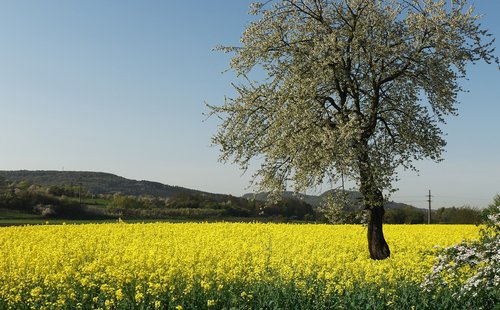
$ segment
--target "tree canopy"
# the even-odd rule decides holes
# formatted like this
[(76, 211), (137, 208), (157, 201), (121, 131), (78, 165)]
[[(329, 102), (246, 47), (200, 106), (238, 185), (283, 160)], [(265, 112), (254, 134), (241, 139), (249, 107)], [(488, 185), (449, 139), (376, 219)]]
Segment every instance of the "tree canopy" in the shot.
[[(462, 89), (458, 81), (466, 75), (467, 64), (481, 60), (498, 63), (489, 33), (479, 25), (480, 18), (466, 0), (439, 1), (427, 0), (283, 0), (252, 4), (250, 13), (258, 17), (244, 30), (239, 47), (218, 47), (223, 51), (235, 54), (230, 65), (240, 79), (234, 86), (237, 92), (235, 98), (227, 98), (222, 106), (210, 106), (212, 112), (224, 119), (212, 141), (221, 147), (221, 161), (234, 161), (246, 169), (252, 158), (261, 157), (263, 161), (254, 178), (261, 189), (282, 190), (291, 186), (297, 191), (302, 191), (328, 180), (336, 182), (342, 174), (357, 182), (364, 197), (365, 208), (378, 211), (377, 217), (383, 216), (383, 190), (391, 190), (391, 185), (397, 177), (396, 167), (412, 169), (414, 160), (428, 159), (439, 161), (446, 143), (440, 126), (448, 115), (456, 115), (457, 95)], [(251, 71), (256, 68), (265, 72), (265, 78), (256, 81), (251, 79)]]

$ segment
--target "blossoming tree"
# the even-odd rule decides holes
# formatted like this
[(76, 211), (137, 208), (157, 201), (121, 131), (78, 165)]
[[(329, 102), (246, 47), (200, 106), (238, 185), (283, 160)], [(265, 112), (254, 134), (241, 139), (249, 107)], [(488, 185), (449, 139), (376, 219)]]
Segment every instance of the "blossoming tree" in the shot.
[[(257, 17), (243, 33), (240, 47), (219, 47), (223, 51), (233, 53), (231, 67), (242, 80), (234, 86), (238, 94), (233, 98), (227, 98), (222, 106), (210, 106), (211, 113), (221, 116), (222, 122), (212, 141), (221, 147), (221, 161), (234, 161), (246, 170), (252, 158), (259, 157), (264, 159), (254, 178), (260, 189), (277, 192), (291, 186), (299, 193), (328, 179), (336, 182), (341, 174), (357, 182), (363, 197), (364, 207), (369, 210), (368, 241), (371, 259), (389, 258), (390, 252), (382, 232), (384, 194), (392, 191), (391, 184), (396, 178), (395, 169), (400, 166), (414, 170), (412, 161), (426, 158), (439, 161), (445, 144), (440, 126), (446, 115), (456, 115), (457, 93), (462, 90), (457, 81), (466, 75), (466, 64), (480, 60), (497, 63), (488, 33), (479, 27), (479, 19), (465, 0), (439, 1), (427, 0), (282, 0), (252, 4), (250, 13)], [(255, 68), (266, 77), (256, 82), (248, 77)]]

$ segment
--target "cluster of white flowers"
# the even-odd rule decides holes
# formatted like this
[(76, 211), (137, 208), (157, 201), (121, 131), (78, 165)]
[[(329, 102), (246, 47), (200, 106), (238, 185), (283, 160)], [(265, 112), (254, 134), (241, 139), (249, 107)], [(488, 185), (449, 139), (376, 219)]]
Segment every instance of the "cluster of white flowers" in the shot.
[(494, 212), (488, 215), (488, 218), (490, 226), (491, 226), (498, 231), (500, 227), (500, 205), (499, 205), (497, 206), (496, 207), (496, 212)]
[(488, 217), (488, 221), (485, 228), (481, 229), (481, 236), (479, 240), (475, 241), (465, 241), (458, 245), (444, 249), (443, 253), (438, 257), (432, 271), (426, 278), (421, 286), (429, 292), (439, 290), (443, 288), (458, 288), (454, 296), (459, 299), (468, 298), (475, 298), (479, 297), (493, 300), (499, 298), (500, 278), (500, 206), (495, 206), (494, 211)]

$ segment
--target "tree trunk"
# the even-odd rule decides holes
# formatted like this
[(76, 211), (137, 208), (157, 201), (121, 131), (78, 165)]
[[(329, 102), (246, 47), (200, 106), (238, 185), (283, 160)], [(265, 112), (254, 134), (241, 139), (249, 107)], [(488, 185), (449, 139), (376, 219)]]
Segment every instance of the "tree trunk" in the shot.
[[(384, 202), (382, 191), (378, 189), (373, 185), (373, 181), (365, 182), (362, 181), (367, 179), (362, 178), (360, 190), (363, 195), (364, 208), (370, 212), (368, 224), (368, 245), (370, 257), (375, 260), (380, 260), (388, 258), (390, 255), (390, 251), (387, 243), (385, 240), (383, 233), (383, 220), (385, 211), (383, 206)], [(363, 177), (371, 174), (365, 170), (362, 174)]]
[(387, 259), (390, 255), (390, 251), (388, 245), (385, 240), (382, 227), (383, 223), (383, 219), (385, 211), (383, 206), (375, 206), (370, 209), (370, 216), (368, 226), (368, 246), (371, 259), (378, 260)]
[(371, 259), (378, 260), (387, 259), (390, 255), (390, 251), (387, 243), (384, 238), (382, 226), (385, 211), (383, 206), (384, 204), (384, 199), (383, 194), (376, 181), (374, 174), (375, 173), (369, 155), (368, 135), (359, 145), (364, 145), (363, 151), (360, 154), (359, 161), (360, 183), (360, 191), (363, 196), (363, 200), (364, 208), (370, 212), (368, 224), (368, 246)]

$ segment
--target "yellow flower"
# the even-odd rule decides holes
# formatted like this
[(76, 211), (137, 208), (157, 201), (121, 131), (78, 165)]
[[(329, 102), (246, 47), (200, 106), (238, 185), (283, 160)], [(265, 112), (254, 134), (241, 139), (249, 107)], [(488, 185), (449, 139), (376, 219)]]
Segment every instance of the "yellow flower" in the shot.
[(183, 310), (184, 309), (182, 305), (177, 305), (175, 309), (178, 310)]
[(117, 289), (119, 290), (116, 290), (115, 295), (116, 299), (119, 301), (121, 301), (123, 298), (123, 293), (121, 289)]
[(209, 290), (210, 288), (210, 283), (206, 282), (208, 281), (202, 280), (201, 279), (200, 286), (205, 290)]
[(210, 307), (215, 305), (215, 300), (210, 299), (208, 300), (207, 301), (207, 306)]
[[(478, 238), (479, 227), (471, 225), (387, 225), (383, 229), (391, 249), (391, 258), (383, 261), (372, 261), (367, 254), (363, 227), (356, 225), (292, 225), (252, 223), (185, 223), (181, 224), (159, 223), (125, 225), (114, 223), (108, 224), (18, 226), (0, 228), (0, 298), (14, 305), (23, 305), (27, 308), (56, 308), (66, 299), (91, 301), (82, 307), (102, 307), (105, 299), (109, 305), (127, 298), (122, 288), (134, 285), (136, 293), (131, 296), (137, 304), (152, 299), (156, 308), (162, 308), (159, 297), (168, 295), (172, 304), (181, 306), (183, 299), (197, 287), (222, 291), (236, 282), (250, 285), (261, 282), (289, 281), (306, 294), (315, 290), (314, 283), (325, 283), (324, 295), (351, 290), (359, 283), (387, 285), (379, 292), (392, 296), (391, 283), (410, 282), (420, 284), (433, 265), (435, 246), (442, 248), (458, 243), (464, 239)], [(240, 294), (241, 299), (250, 300), (253, 296), (244, 285)], [(216, 305), (216, 299), (208, 299), (207, 306)], [(44, 302), (46, 296), (61, 297)], [(33, 261), (26, 257), (37, 257)], [(67, 300), (63, 306), (71, 304)]]
[(33, 288), (30, 292), (31, 297), (36, 298), (42, 293), (42, 288), (37, 286), (38, 287)]
[(110, 286), (107, 284), (103, 284), (100, 286), (100, 290), (105, 293), (106, 293), (110, 290)]
[(113, 300), (109, 300), (107, 299), (106, 298), (105, 303), (106, 308), (109, 308), (114, 305), (114, 301)]
[(144, 299), (144, 294), (140, 292), (136, 292), (135, 296), (135, 300), (137, 303), (141, 303)]

